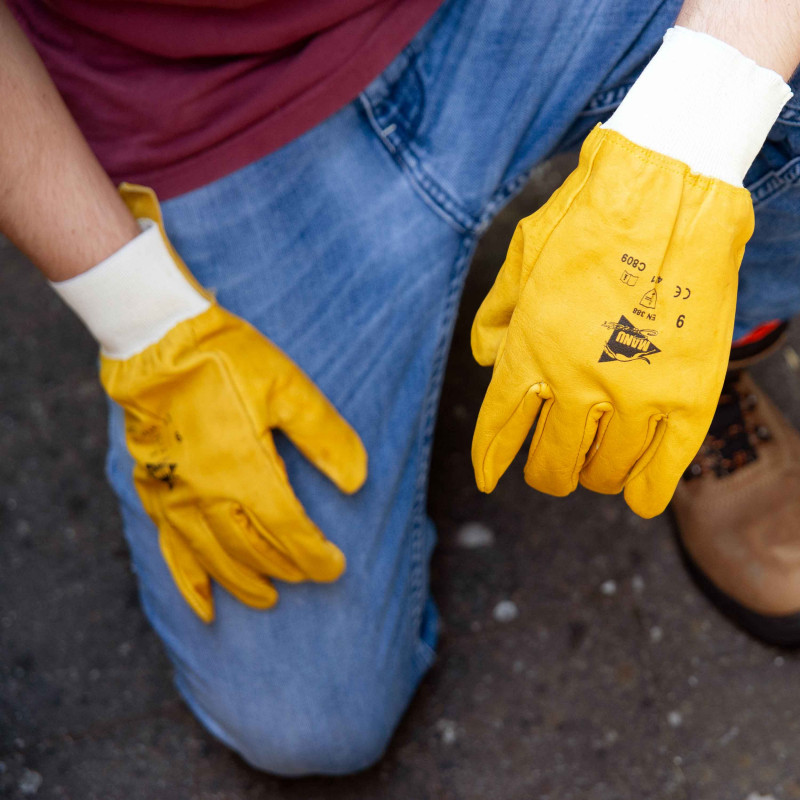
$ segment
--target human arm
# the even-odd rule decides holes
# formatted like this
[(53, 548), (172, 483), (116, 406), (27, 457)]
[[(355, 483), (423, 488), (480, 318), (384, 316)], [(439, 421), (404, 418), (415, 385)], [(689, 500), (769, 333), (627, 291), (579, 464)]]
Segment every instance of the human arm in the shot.
[(304, 454), (344, 492), (354, 493), (366, 479), (367, 456), (359, 437), (302, 370), (255, 328), (217, 304), (214, 297), (198, 283), (169, 241), (155, 194), (149, 188), (123, 184), (119, 194), (90, 150), (41, 63), (5, 5), (0, 5), (0, 113), (0, 229), (39, 267), (62, 298), (80, 316), (101, 346), (101, 381), (109, 396), (124, 410), (126, 442), (135, 465), (131, 476), (143, 505), (155, 525), (164, 558), (182, 595), (203, 622), (214, 618), (213, 579), (241, 601), (255, 608), (269, 608), (278, 598), (270, 579), (334, 581), (345, 568), (344, 556), (313, 523), (294, 494), (271, 432), (280, 427)]
[(800, 62), (800, 4), (795, 0), (768, 1), (760, 0), (685, 0), (676, 22), (677, 25), (708, 34), (732, 46), (761, 66), (775, 71), (787, 82)]
[(0, 230), (52, 281), (64, 280), (87, 270), (113, 253), (140, 233), (139, 228), (78, 128), (41, 61), (5, 3), (0, 0), (0, 115), (0, 187)]

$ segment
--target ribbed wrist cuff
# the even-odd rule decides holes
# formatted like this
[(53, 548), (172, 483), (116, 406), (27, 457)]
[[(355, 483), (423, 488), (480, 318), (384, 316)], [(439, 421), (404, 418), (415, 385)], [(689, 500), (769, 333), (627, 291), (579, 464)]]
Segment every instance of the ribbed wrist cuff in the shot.
[(106, 259), (86, 272), (64, 281), (49, 284), (83, 321), (100, 344), (105, 356), (117, 359), (129, 358), (159, 340), (178, 323), (202, 313), (211, 303), (192, 287), (171, 256), (154, 220), (138, 219), (143, 232)]
[(709, 35), (681, 27), (676, 27), (667, 31), (662, 45), (611, 117), (602, 127), (614, 130), (639, 145), (686, 163), (694, 171), (739, 186), (792, 92), (780, 75), (757, 64), (733, 47)]

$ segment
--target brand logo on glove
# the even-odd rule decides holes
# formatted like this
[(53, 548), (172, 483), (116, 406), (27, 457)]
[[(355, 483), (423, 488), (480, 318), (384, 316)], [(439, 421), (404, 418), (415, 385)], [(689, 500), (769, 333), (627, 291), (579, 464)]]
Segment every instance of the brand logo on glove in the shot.
[(625, 362), (642, 360), (650, 364), (649, 357), (661, 351), (647, 338), (657, 335), (658, 331), (650, 329), (640, 329), (634, 326), (623, 314), (617, 322), (604, 322), (603, 327), (612, 329), (612, 331), (599, 358), (599, 362), (614, 361), (621, 361)]
[(642, 307), (651, 309), (655, 309), (657, 301), (657, 292), (655, 288), (652, 288), (644, 294), (639, 303)]
[(148, 475), (154, 479), (166, 483), (171, 490), (174, 487), (176, 463), (148, 463), (145, 465)]

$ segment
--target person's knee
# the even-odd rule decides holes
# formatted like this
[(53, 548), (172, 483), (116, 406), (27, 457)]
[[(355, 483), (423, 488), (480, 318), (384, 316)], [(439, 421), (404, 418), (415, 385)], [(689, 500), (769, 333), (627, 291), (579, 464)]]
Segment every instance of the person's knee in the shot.
[(404, 708), (398, 706), (397, 699), (377, 682), (365, 684), (362, 680), (344, 681), (333, 676), (323, 683), (312, 686), (288, 687), (284, 694), (278, 686), (262, 692), (254, 686), (248, 702), (235, 709), (228, 707), (208, 724), (248, 763), (259, 770), (285, 777), (297, 777), (309, 775), (343, 775), (361, 771), (375, 764), (383, 754)]

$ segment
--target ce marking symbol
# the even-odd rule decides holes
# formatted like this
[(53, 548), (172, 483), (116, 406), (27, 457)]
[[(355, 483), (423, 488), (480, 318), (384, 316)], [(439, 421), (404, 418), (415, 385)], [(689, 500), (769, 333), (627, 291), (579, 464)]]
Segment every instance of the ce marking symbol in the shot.
[(690, 298), (691, 294), (691, 290), (687, 287), (682, 287), (676, 284), (675, 292), (673, 296), (675, 298), (680, 298), (685, 300)]

